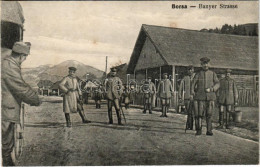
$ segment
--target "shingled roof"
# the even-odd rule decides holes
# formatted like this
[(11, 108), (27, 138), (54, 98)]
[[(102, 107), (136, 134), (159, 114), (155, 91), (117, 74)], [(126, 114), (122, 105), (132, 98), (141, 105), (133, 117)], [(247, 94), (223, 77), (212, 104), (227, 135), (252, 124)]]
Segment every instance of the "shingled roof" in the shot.
[(207, 57), (211, 59), (211, 67), (216, 68), (229, 68), (241, 70), (247, 70), (258, 71), (258, 37), (232, 35), (212, 33), (205, 32), (201, 32), (194, 30), (190, 30), (166, 27), (147, 25), (142, 25), (141, 29), (134, 48), (129, 64), (127, 72), (129, 73), (133, 73), (142, 49), (143, 45), (145, 41), (146, 37), (151, 41), (160, 55), (167, 65), (185, 66), (192, 65), (199, 68), (200, 64), (199, 59), (203, 57)]

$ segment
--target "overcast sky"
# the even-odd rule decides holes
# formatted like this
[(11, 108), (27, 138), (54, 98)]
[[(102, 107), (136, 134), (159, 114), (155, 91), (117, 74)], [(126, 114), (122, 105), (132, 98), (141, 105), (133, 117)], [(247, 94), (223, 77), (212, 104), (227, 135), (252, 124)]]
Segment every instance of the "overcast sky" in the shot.
[[(163, 26), (198, 30), (205, 28), (211, 28), (220, 27), (226, 23), (231, 24), (258, 23), (258, 1), (248, 2), (216, 2), (189, 2), (185, 1), (173, 2), (161, 2), (157, 1), (143, 2), (117, 2), (106, 2), (102, 1), (90, 2), (84, 2), (80, 1), (76, 2), (53, 2), (49, 1), (43, 2), (28, 2), (24, 1), (19, 3), (21, 3), (25, 17), (25, 25), (24, 41), (29, 41), (32, 43), (31, 54), (23, 65), (23, 67), (34, 67), (46, 64), (57, 64), (67, 60), (76, 60), (88, 65), (95, 67), (101, 70), (105, 70), (105, 57), (108, 56), (108, 68), (120, 62), (124, 63), (128, 63), (139, 32), (142, 24), (158, 25)], [(204, 4), (238, 4), (238, 9), (217, 9), (213, 10), (201, 9), (171, 9), (171, 3), (193, 5)]]

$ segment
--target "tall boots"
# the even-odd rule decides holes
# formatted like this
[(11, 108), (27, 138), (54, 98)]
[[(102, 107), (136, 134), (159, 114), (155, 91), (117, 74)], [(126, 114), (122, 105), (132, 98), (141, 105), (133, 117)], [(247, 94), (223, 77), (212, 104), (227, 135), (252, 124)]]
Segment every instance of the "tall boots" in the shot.
[(207, 116), (206, 119), (207, 126), (207, 130), (206, 135), (212, 136), (213, 135), (212, 130), (212, 121), (211, 116)]
[(83, 123), (91, 123), (91, 121), (87, 120), (83, 110), (81, 110), (80, 109), (79, 114), (81, 118)]
[(101, 104), (96, 103), (96, 109), (101, 108)]
[(129, 104), (125, 104), (125, 108), (126, 110), (129, 109)]
[(109, 124), (113, 124), (112, 110), (109, 110), (108, 113), (109, 120)]
[(7, 157), (3, 155), (2, 159), (3, 161), (2, 162), (3, 164), (1, 165), (6, 166), (15, 166), (15, 165), (11, 157), (11, 152), (10, 155), (7, 156)]
[(230, 129), (230, 124), (229, 126), (230, 121), (230, 117), (229, 119), (230, 114), (227, 110), (226, 112), (226, 129)]
[(151, 104), (145, 104), (144, 107), (144, 111), (143, 112), (145, 115), (147, 109), (148, 111), (149, 109), (149, 114), (152, 114), (152, 108)]
[(166, 112), (167, 114), (167, 107), (168, 106), (164, 105), (162, 107), (162, 115), (159, 117), (167, 117)]
[(186, 130), (193, 130), (193, 116), (189, 114), (188, 113), (186, 125)]
[(116, 108), (116, 112), (118, 120), (118, 125), (122, 125), (121, 120), (121, 118), (120, 109), (117, 110)]
[(146, 114), (147, 106), (146, 102), (144, 105), (144, 108), (143, 113)]
[(149, 114), (152, 114), (152, 105), (150, 104), (148, 104), (149, 112)]
[[(118, 120), (118, 125), (122, 125), (121, 119), (120, 110), (116, 110), (116, 112)], [(112, 110), (109, 110), (108, 113), (109, 120), (109, 124), (113, 124)]]
[(223, 112), (219, 112), (219, 126), (216, 128), (223, 129), (224, 120), (224, 116)]
[(202, 118), (200, 117), (196, 117), (195, 120), (196, 131), (196, 135), (201, 135), (202, 133)]
[(71, 127), (72, 125), (70, 119), (70, 114), (69, 113), (65, 113), (65, 116), (67, 127)]

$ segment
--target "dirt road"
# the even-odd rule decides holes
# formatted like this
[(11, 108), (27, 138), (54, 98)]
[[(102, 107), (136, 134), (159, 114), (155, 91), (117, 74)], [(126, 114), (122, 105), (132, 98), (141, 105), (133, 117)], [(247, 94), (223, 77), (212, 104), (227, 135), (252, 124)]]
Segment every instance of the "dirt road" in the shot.
[(25, 141), (24, 146), (23, 153), (18, 162), (18, 165), (28, 165), (32, 166), (39, 165), (68, 165), (80, 166), (89, 165), (157, 165), (208, 164), (258, 164), (258, 143), (237, 137), (218, 131), (213, 131), (214, 136), (205, 136), (205, 128), (202, 136), (195, 136), (195, 131), (184, 131), (186, 116), (172, 113), (168, 113), (169, 118), (163, 118), (159, 117), (160, 113), (156, 112), (152, 114), (142, 114), (142, 110), (132, 108), (126, 111), (127, 124), (118, 127), (115, 112), (114, 113), (114, 125), (107, 124), (108, 121), (106, 107), (104, 104), (101, 109), (95, 109), (93, 105), (85, 105), (85, 112), (92, 123), (88, 124), (82, 124), (78, 114), (72, 114), (73, 128), (65, 128), (65, 119), (62, 110), (62, 103), (43, 103), (41, 107), (27, 107), (25, 123), (26, 122), (24, 137)]

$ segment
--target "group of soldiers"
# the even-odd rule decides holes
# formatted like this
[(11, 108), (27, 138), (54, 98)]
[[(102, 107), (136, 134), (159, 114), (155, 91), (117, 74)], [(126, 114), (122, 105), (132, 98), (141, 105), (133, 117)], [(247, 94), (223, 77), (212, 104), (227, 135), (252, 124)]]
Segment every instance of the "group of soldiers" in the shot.
[[(209, 65), (210, 59), (205, 57), (200, 59), (202, 68), (203, 69), (196, 74), (195, 75), (193, 66), (189, 66), (188, 70), (188, 74), (182, 80), (179, 89), (179, 100), (183, 105), (187, 113), (186, 130), (193, 130), (193, 122), (194, 118), (195, 120), (196, 135), (201, 135), (202, 131), (202, 120), (205, 115), (206, 119), (207, 129), (206, 135), (213, 136), (212, 129), (212, 115), (217, 101), (219, 108), (219, 128), (223, 128), (224, 124), (227, 129), (230, 128), (230, 116), (234, 110), (234, 106), (236, 106), (238, 101), (238, 93), (235, 82), (230, 76), (232, 71), (227, 68), (225, 76), (219, 80), (215, 72), (209, 70)], [(224, 122), (224, 114), (225, 116), (225, 123)]]
[[(219, 81), (216, 73), (210, 70), (208, 66), (210, 59), (206, 58), (200, 58), (201, 62), (202, 70), (195, 74), (193, 66), (189, 66), (188, 75), (182, 79), (179, 90), (179, 98), (182, 99), (186, 110), (188, 114), (186, 128), (192, 130), (193, 128), (193, 118), (195, 121), (196, 135), (201, 135), (202, 131), (202, 119), (206, 115), (207, 129), (206, 135), (212, 136), (212, 114), (218, 94), (218, 102), (220, 106), (220, 111), (219, 118), (220, 128), (223, 128), (224, 122), (224, 114), (226, 118), (225, 121), (226, 128), (229, 128), (229, 116), (237, 102), (238, 96), (236, 85), (233, 79), (230, 78), (231, 70), (226, 70), (226, 76)], [(21, 65), (26, 59), (30, 52), (31, 43), (26, 42), (16, 42), (12, 49), (12, 53), (2, 61), (1, 85), (2, 89), (2, 157), (4, 166), (14, 166), (11, 155), (14, 145), (14, 132), (15, 124), (20, 124), (20, 117), (21, 101), (34, 106), (39, 106), (41, 101), (37, 93), (29, 85), (25, 83), (21, 75)], [(83, 123), (91, 123), (87, 119), (84, 113), (83, 106), (82, 92), (80, 88), (79, 82), (75, 74), (77, 69), (74, 67), (69, 67), (69, 74), (60, 82), (59, 87), (63, 93), (63, 111), (65, 115), (66, 123), (67, 127), (71, 127), (70, 113), (79, 113)], [(129, 96), (131, 91), (127, 85), (123, 90), (123, 85), (121, 79), (115, 75), (118, 73), (116, 68), (111, 68), (111, 72), (104, 85), (105, 91), (105, 95), (107, 100), (109, 124), (113, 124), (112, 109), (114, 105), (119, 125), (122, 125), (121, 113), (123, 114), (121, 103), (124, 101), (126, 110), (129, 106), (130, 98)], [(160, 98), (162, 109), (162, 113), (161, 117), (167, 117), (171, 98), (174, 91), (171, 82), (168, 78), (168, 74), (164, 72), (163, 79), (159, 82), (157, 90), (150, 77), (142, 86), (144, 113), (148, 110), (152, 115), (152, 109), (155, 105), (155, 95)], [(101, 97), (96, 97), (96, 108), (101, 108)], [(101, 86), (96, 93), (98, 94), (101, 88)]]

